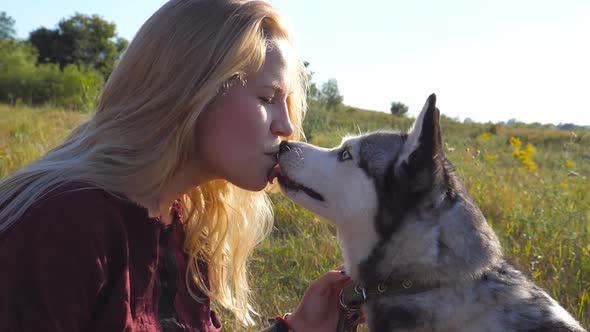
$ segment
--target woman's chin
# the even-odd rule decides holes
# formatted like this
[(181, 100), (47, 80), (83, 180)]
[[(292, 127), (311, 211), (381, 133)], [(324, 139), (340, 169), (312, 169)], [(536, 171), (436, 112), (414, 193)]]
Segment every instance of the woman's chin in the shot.
[(268, 183), (266, 179), (262, 179), (259, 181), (253, 181), (235, 182), (231, 182), (235, 185), (241, 188), (242, 189), (250, 191), (261, 191), (263, 190), (267, 187)]

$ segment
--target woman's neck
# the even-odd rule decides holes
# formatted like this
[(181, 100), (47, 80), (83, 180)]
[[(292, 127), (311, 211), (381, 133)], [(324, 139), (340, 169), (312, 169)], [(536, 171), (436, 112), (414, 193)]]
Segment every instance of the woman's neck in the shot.
[(174, 201), (190, 191), (195, 187), (196, 187), (213, 179), (201, 174), (204, 172), (195, 172), (196, 167), (189, 166), (177, 172), (173, 178), (168, 183), (158, 195), (146, 202), (138, 202), (148, 209), (149, 216), (159, 218), (163, 224), (170, 224), (172, 221), (171, 211)]

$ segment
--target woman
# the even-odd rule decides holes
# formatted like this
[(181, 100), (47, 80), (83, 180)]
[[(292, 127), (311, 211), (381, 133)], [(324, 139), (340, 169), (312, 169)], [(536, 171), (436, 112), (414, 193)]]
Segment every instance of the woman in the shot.
[[(291, 38), (281, 16), (267, 2), (239, 0), (171, 0), (155, 13), (139, 30), (104, 87), (94, 117), (71, 133), (64, 143), (0, 183), (0, 330), (121, 331), (220, 331), (221, 323), (210, 307), (211, 300), (234, 312), (244, 325), (253, 323), (246, 267), (248, 255), (270, 230), (272, 217), (270, 204), (264, 191), (282, 139), (298, 139), (305, 108), (306, 71), (294, 54)], [(348, 278), (332, 270), (312, 284), (296, 311), (268, 330), (334, 331), (337, 321), (337, 293)]]

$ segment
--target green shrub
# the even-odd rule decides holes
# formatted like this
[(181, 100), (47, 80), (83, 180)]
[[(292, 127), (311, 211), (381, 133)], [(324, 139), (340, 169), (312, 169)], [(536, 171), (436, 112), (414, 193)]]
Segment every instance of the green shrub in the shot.
[(31, 46), (25, 43), (10, 41), (0, 41), (0, 101), (14, 105), (21, 101), (28, 105), (34, 106), (41, 105), (49, 105), (69, 109), (84, 111), (92, 109), (98, 94), (104, 82), (103, 78), (99, 73), (73, 65), (66, 66), (62, 71), (57, 64), (37, 64), (37, 57), (36, 50)]

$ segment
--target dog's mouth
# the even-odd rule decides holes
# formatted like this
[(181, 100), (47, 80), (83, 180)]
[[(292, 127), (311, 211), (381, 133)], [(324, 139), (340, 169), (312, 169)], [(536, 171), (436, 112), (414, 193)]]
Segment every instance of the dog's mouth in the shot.
[(303, 192), (312, 198), (321, 201), (325, 201), (322, 195), (318, 193), (312, 189), (296, 182), (292, 180), (286, 175), (277, 163), (271, 171), (269, 175), (268, 181), (273, 184), (274, 179), (277, 178), (281, 187), (291, 191), (301, 191)]

